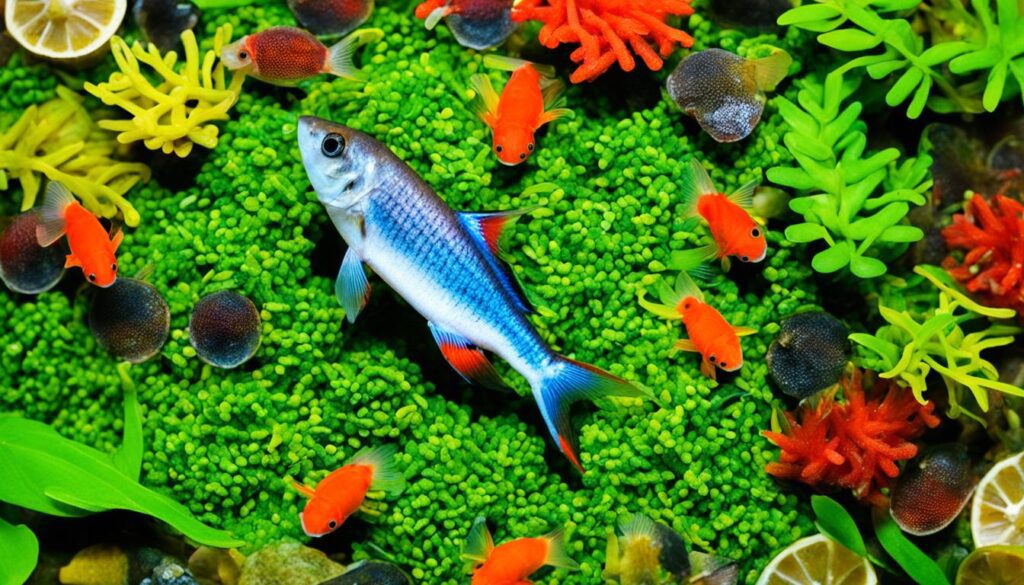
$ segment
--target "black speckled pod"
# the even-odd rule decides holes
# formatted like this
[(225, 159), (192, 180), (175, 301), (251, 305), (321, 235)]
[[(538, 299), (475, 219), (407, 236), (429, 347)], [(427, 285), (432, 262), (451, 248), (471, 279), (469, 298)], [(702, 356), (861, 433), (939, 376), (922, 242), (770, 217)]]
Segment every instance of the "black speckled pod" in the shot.
[(771, 377), (785, 394), (800, 399), (806, 398), (835, 384), (841, 376), (852, 352), (848, 330), (842, 322), (826, 312), (809, 312), (792, 316), (781, 322), (781, 330), (769, 349), (767, 359)]
[(252, 301), (234, 291), (221, 291), (206, 296), (197, 303), (193, 311), (189, 324), (190, 341), (201, 359), (212, 365), (223, 368), (234, 368), (248, 361), (255, 353), (260, 343), (261, 323), (259, 313)]
[(908, 462), (891, 490), (890, 512), (897, 524), (907, 533), (921, 536), (935, 533), (949, 525), (960, 514), (971, 495), (974, 483), (970, 469), (971, 463), (965, 446), (960, 444), (943, 444), (925, 448), (914, 458)]
[(64, 273), (65, 255), (63, 244), (56, 243), (46, 248), (39, 246), (36, 235), (36, 227), (38, 223), (38, 213), (33, 210), (21, 214), (14, 218), (12, 223), (5, 228), (0, 236), (0, 278), (8, 288), (15, 292), (26, 294), (38, 294), (49, 290), (59, 282)]
[(345, 35), (354, 30), (369, 18), (374, 8), (374, 0), (288, 0), (288, 6), (302, 26), (316, 35)]
[(412, 581), (408, 575), (397, 566), (387, 563), (375, 561), (366, 561), (352, 565), (347, 572), (322, 583), (320, 585), (412, 585)]
[(151, 284), (132, 278), (120, 277), (108, 288), (98, 288), (94, 291), (89, 313), (90, 328), (99, 345), (114, 356), (135, 363), (143, 362), (157, 354), (168, 338), (170, 322), (169, 308), (162, 296)]

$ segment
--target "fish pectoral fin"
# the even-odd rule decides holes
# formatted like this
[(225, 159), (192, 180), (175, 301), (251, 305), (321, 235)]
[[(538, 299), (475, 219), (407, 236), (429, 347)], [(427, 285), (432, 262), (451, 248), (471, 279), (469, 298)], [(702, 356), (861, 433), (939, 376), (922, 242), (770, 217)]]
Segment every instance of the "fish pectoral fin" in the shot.
[(500, 242), (502, 234), (516, 219), (533, 211), (533, 208), (503, 212), (482, 212), (478, 213), (468, 212), (458, 213), (458, 219), (474, 241), (501, 282), (506, 291), (516, 302), (519, 309), (527, 314), (536, 312), (510, 267), (499, 257), (502, 251)]
[(748, 336), (756, 334), (758, 330), (749, 327), (737, 326), (732, 326), (733, 330), (738, 337)]
[(80, 260), (74, 253), (66, 255), (66, 259), (65, 268), (79, 267), (83, 266)]
[(714, 365), (710, 363), (707, 359), (703, 359), (700, 368), (701, 373), (707, 377), (713, 380), (717, 380), (716, 375), (716, 369)]
[(539, 118), (538, 123), (538, 127), (542, 126), (549, 123), (562, 118), (573, 118), (575, 114), (574, 114), (573, 110), (566, 108), (556, 108), (544, 112)]
[(293, 488), (305, 497), (309, 498), (313, 498), (316, 494), (314, 489), (300, 482), (293, 479), (289, 479), (290, 483)]
[(500, 98), (493, 86), (489, 78), (484, 74), (478, 73), (471, 76), (470, 81), (470, 87), (478, 95), (471, 104), (472, 109), (489, 127), (494, 128), (497, 121), (496, 114), (498, 105)]
[(116, 252), (119, 247), (122, 243), (124, 238), (124, 233), (122, 228), (116, 227), (111, 235), (111, 241), (112, 251)]
[(432, 322), (428, 324), (435, 340), (448, 363), (467, 381), (492, 389), (504, 390), (508, 387), (494, 368), (481, 349), (473, 344), (470, 340), (459, 334), (444, 330)]
[(461, 553), (461, 558), (479, 563), (486, 562), (491, 553), (495, 547), (493, 539), (487, 527), (485, 518), (477, 517), (463, 545)]
[(673, 346), (675, 349), (686, 352), (700, 352), (693, 341), (687, 338), (683, 338), (676, 341)]
[(760, 184), (760, 180), (751, 180), (744, 184), (735, 192), (728, 196), (728, 199), (743, 209), (748, 211), (753, 208), (753, 196), (756, 189)]
[(346, 317), (350, 323), (354, 322), (359, 313), (367, 304), (370, 296), (371, 290), (362, 261), (353, 249), (349, 248), (342, 262), (335, 284), (335, 293), (346, 312)]

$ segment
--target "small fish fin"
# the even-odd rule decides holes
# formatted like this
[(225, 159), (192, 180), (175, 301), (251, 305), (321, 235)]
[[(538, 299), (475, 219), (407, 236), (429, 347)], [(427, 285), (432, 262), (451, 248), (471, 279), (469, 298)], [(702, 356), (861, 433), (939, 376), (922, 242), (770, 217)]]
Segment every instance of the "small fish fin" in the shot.
[(588, 364), (582, 363), (563, 356), (555, 356), (542, 372), (542, 377), (533, 388), (533, 393), (550, 434), (564, 455), (583, 473), (583, 469), (579, 459), (578, 438), (571, 424), (569, 409), (572, 403), (585, 399), (594, 400), (610, 396), (651, 398), (650, 391)]
[(602, 577), (613, 580), (621, 574), (621, 563), (618, 538), (613, 530), (609, 530), (606, 549), (606, 562)]
[(111, 235), (111, 241), (112, 251), (116, 252), (122, 243), (124, 238), (124, 231), (119, 227), (115, 227)]
[(524, 209), (500, 212), (462, 212), (457, 214), (460, 222), (477, 245), (498, 277), (505, 289), (516, 302), (518, 308), (525, 313), (535, 313), (536, 311), (509, 265), (501, 257), (502, 251), (501, 238), (507, 228), (513, 224), (517, 219), (534, 211), (536, 207)]
[(72, 253), (66, 256), (65, 268), (82, 267), (82, 264), (80, 260), (76, 255)]
[(638, 299), (639, 304), (645, 309), (654, 314), (660, 317), (671, 320), (679, 320), (681, 317), (674, 307), (666, 304), (662, 304), (651, 302), (646, 299), (646, 291), (641, 290)]
[(696, 282), (705, 285), (711, 282), (715, 276), (715, 269), (708, 264), (701, 264), (687, 271), (688, 275)]
[(724, 559), (696, 551), (691, 551), (689, 555), (691, 570), (691, 583), (698, 583), (702, 585), (735, 585), (739, 579), (739, 568), (736, 563), (728, 559)]
[(680, 187), (681, 191), (679, 199), (683, 207), (683, 217), (689, 217), (698, 216), (697, 208), (700, 197), (716, 193), (715, 188), (707, 172), (701, 162), (692, 156), (688, 165), (682, 175)]
[(786, 76), (793, 61), (792, 57), (784, 50), (776, 48), (770, 55), (753, 61), (756, 82), (759, 88), (764, 91), (773, 91), (776, 87)]
[(673, 348), (682, 351), (687, 352), (691, 352), (700, 353), (697, 347), (693, 341), (687, 338), (681, 338), (674, 343)]
[(475, 92), (477, 96), (471, 105), (471, 107), (476, 114), (487, 123), (488, 126), (493, 128), (496, 123), (496, 114), (500, 98), (499, 94), (495, 90), (490, 80), (486, 75), (478, 73), (470, 77), (470, 86)]
[(678, 298), (681, 299), (692, 296), (703, 302), (705, 297), (702, 292), (695, 282), (686, 271), (680, 271), (676, 279), (674, 291)]
[(515, 71), (526, 65), (531, 65), (537, 72), (540, 76), (552, 79), (556, 77), (556, 72), (553, 66), (545, 64), (540, 64), (526, 60), (505, 56), (492, 54), (484, 55), (483, 65), (488, 68), (511, 72)]
[(39, 213), (39, 219), (36, 229), (37, 240), (40, 246), (46, 247), (51, 245), (63, 236), (66, 230), (65, 212), (67, 207), (76, 201), (66, 186), (56, 181), (51, 181), (47, 186), (44, 202)]
[(307, 498), (311, 498), (315, 497), (316, 493), (314, 488), (312, 488), (305, 484), (291, 478), (290, 482), (291, 486), (303, 496)]
[(758, 330), (748, 327), (740, 326), (731, 326), (736, 335), (739, 337), (749, 336), (758, 333)]
[(356, 67), (353, 60), (354, 53), (360, 46), (383, 39), (383, 30), (372, 28), (358, 30), (350, 34), (334, 45), (329, 48), (328, 65), (328, 72), (339, 77), (351, 79), (358, 81), (364, 81), (368, 78), (364, 72)]
[(432, 10), (425, 19), (424, 23), (426, 30), (433, 30), (441, 20), (449, 15), (453, 12), (453, 8), (449, 6), (442, 6)]
[(493, 539), (486, 525), (486, 519), (482, 517), (477, 517), (463, 545), (461, 555), (465, 559), (482, 563), (486, 561), (495, 547)]
[(397, 451), (396, 445), (388, 444), (368, 448), (361, 450), (349, 460), (349, 464), (369, 466), (373, 471), (369, 491), (381, 491), (392, 494), (400, 493), (404, 489), (405, 479), (401, 471), (393, 461)]
[(712, 243), (707, 245), (687, 250), (677, 251), (673, 251), (670, 255), (668, 267), (674, 270), (678, 270), (690, 272), (696, 270), (705, 263), (717, 257), (720, 253), (720, 249), (716, 243)]
[(642, 514), (634, 514), (628, 521), (620, 526), (620, 530), (624, 538), (634, 538), (644, 536), (651, 538), (653, 540), (656, 536), (656, 527), (654, 521)]
[(727, 256), (722, 256), (720, 260), (721, 267), (723, 272), (729, 272), (731, 268), (731, 259)]
[(461, 335), (443, 329), (433, 323), (428, 323), (432, 334), (446, 360), (468, 382), (480, 385), (490, 389), (503, 390), (509, 388), (494, 368), (481, 349), (476, 346), (468, 339)]
[(579, 569), (579, 564), (569, 557), (565, 547), (565, 531), (564, 527), (560, 527), (547, 534), (544, 538), (548, 543), (548, 550), (545, 559), (545, 565), (572, 570)]
[(728, 197), (729, 200), (745, 210), (751, 210), (753, 207), (753, 198), (755, 190), (760, 185), (760, 180), (753, 180), (746, 183)]
[(545, 84), (542, 83), (542, 97), (545, 110), (553, 110), (564, 105), (566, 100), (564, 99), (565, 83), (560, 80), (554, 79)]
[(712, 364), (705, 358), (702, 361), (700, 368), (700, 372), (705, 376), (713, 380), (717, 381), (716, 374), (716, 367)]
[(361, 310), (365, 307), (369, 300), (371, 291), (363, 264), (357, 253), (350, 247), (344, 257), (335, 282), (335, 292), (337, 297), (346, 311), (346, 317), (349, 322), (353, 323)]
[(542, 126), (562, 118), (574, 118), (575, 116), (573, 110), (565, 108), (557, 108), (555, 109), (549, 110), (542, 113), (538, 120), (538, 127)]

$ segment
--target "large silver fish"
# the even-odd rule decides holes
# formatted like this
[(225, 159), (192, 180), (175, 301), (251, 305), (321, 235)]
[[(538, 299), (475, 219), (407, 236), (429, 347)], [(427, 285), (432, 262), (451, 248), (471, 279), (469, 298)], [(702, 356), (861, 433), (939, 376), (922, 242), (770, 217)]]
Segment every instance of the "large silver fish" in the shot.
[(429, 321), (429, 326), (445, 358), (465, 379), (493, 388), (506, 386), (484, 353), (484, 349), (505, 359), (528, 380), (547, 426), (559, 449), (579, 468), (578, 441), (569, 421), (568, 406), (576, 400), (612, 395), (623, 396), (646, 395), (640, 388), (594, 367), (556, 354), (543, 341), (526, 318), (533, 311), (510, 269), (497, 255), (501, 230), (524, 212), (454, 213), (417, 174), (382, 143), (359, 131), (318, 118), (302, 117), (298, 126), (298, 139), (305, 169), (318, 196), (348, 246), (335, 288), (351, 322), (366, 304), (370, 290), (363, 264), (368, 266)]

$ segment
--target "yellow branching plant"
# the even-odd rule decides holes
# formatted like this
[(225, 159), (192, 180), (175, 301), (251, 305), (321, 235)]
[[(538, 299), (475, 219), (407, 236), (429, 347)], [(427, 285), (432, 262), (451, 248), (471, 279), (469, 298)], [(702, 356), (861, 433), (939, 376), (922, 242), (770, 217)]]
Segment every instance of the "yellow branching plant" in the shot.
[(0, 191), (8, 189), (10, 179), (19, 180), (23, 193), (22, 210), (28, 210), (36, 204), (44, 178), (62, 182), (80, 199), (86, 208), (101, 217), (114, 218), (120, 215), (127, 225), (136, 226), (140, 215), (124, 196), (137, 182), (149, 180), (150, 170), (145, 164), (120, 161), (113, 158), (119, 145), (109, 134), (98, 128), (82, 104), (84, 98), (63, 87), (57, 89), (58, 97), (44, 104), (27, 108), (18, 121), (0, 136)]
[[(181, 35), (185, 58), (182, 67), (176, 68), (178, 56), (173, 50), (163, 55), (151, 44), (146, 47), (137, 42), (130, 47), (119, 35), (111, 38), (111, 50), (120, 71), (113, 73), (107, 81), (98, 85), (86, 83), (84, 88), (108, 105), (119, 107), (131, 115), (129, 119), (100, 121), (101, 127), (117, 132), (120, 143), (142, 141), (147, 148), (182, 157), (189, 156), (194, 144), (213, 149), (217, 143), (219, 130), (213, 122), (227, 120), (229, 110), (237, 101), (245, 75), (235, 73), (229, 82), (225, 81), (226, 71), (219, 58), (221, 48), (231, 41), (231, 25), (224, 25), (217, 29), (213, 48), (201, 56), (195, 36), (190, 29)], [(143, 73), (140, 63), (149, 67), (160, 80), (156, 85)]]

